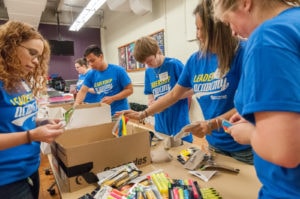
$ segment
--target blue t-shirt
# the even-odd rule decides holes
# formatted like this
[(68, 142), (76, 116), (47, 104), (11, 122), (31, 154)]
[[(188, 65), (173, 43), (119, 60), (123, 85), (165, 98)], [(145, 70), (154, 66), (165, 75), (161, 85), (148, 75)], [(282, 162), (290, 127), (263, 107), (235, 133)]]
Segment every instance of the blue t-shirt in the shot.
[[(38, 109), (37, 103), (34, 97), (31, 92), (30, 88), (24, 83), (22, 84), (23, 88), (22, 93), (16, 94), (9, 94), (4, 90), (3, 86), (3, 82), (0, 81), (0, 108), (1, 112), (0, 117), (0, 133), (21, 132), (32, 129), (36, 128), (36, 121), (35, 121)], [(38, 170), (39, 165), (40, 161), (40, 142), (33, 142), (29, 144), (25, 144), (3, 150), (0, 150), (0, 186), (4, 185), (24, 179), (31, 175)]]
[[(86, 98), (85, 96), (84, 102), (89, 103), (96, 103), (100, 101), (100, 95), (88, 92), (87, 91)], [(88, 70), (85, 74), (79, 74), (77, 84), (76, 82), (76, 87), (77, 91), (79, 91), (83, 84), (84, 80), (87, 75), (92, 69)]]
[[(216, 54), (209, 53), (204, 56), (201, 56), (201, 52), (197, 52), (192, 55), (187, 62), (178, 82), (178, 84), (184, 87), (192, 88), (203, 113), (203, 115), (206, 120), (214, 118), (234, 108), (234, 104), (233, 101), (235, 92), (240, 78), (242, 63), (242, 58), (245, 44), (242, 41), (231, 65), (231, 69), (222, 77), (220, 77), (220, 73), (218, 67), (218, 62)], [(223, 127), (218, 130), (213, 130), (211, 135), (206, 135), (207, 142), (214, 147), (227, 152), (233, 152), (248, 149), (252, 147), (248, 145), (242, 145), (234, 141), (234, 140), (230, 134), (224, 132)]]
[[(165, 57), (163, 64), (157, 68), (147, 68), (145, 72), (145, 81), (144, 94), (148, 95), (153, 94), (155, 100), (168, 93), (176, 84), (183, 69), (183, 64), (179, 60), (172, 58)], [(182, 99), (177, 102), (163, 111), (154, 115), (155, 119), (155, 131), (171, 136), (175, 135), (186, 125), (190, 123), (189, 116), (188, 103), (188, 99)], [(183, 140), (190, 142), (194, 141), (191, 134), (183, 138)], [(177, 119), (172, 119), (175, 115)]]
[[(248, 40), (248, 44), (245, 50), (245, 54), (243, 64), (243, 71), (235, 99), (235, 104), (238, 112), (247, 119), (255, 124), (254, 117), (254, 112), (275, 111), (283, 111), (300, 113), (300, 22), (299, 18), (300, 14), (300, 8), (292, 8), (283, 12), (277, 16), (265, 22), (261, 25), (253, 32)], [(264, 160), (254, 152), (254, 162), (257, 174), (263, 186), (259, 194), (259, 199), (267, 199), (300, 198), (300, 166), (292, 169), (284, 168)], [(295, 133), (300, 133), (300, 129), (295, 129)]]
[[(94, 88), (95, 92), (99, 95), (100, 95), (100, 101), (106, 96), (112, 96), (117, 94), (124, 90), (124, 88), (130, 84), (131, 84), (131, 80), (125, 70), (125, 69), (120, 66), (111, 64), (108, 64), (108, 65), (107, 69), (103, 71), (95, 70), (91, 70), (91, 71), (86, 77), (83, 84), (90, 88)], [(119, 100), (115, 101), (110, 105), (111, 107), (111, 111), (112, 117), (115, 113), (115, 112), (129, 109), (129, 104), (127, 98), (126, 98)]]

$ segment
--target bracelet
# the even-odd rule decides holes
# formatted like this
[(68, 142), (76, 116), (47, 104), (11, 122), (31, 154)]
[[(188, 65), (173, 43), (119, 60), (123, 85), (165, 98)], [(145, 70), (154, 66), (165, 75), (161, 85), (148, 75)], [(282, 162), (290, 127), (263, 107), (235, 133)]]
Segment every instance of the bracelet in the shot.
[(141, 111), (139, 112), (139, 116), (138, 120), (139, 118), (139, 123), (145, 124), (143, 123), (145, 123), (144, 120), (145, 116), (144, 118), (144, 111)]
[(27, 138), (27, 142), (28, 144), (32, 142), (30, 134), (30, 130), (27, 130), (26, 133)]
[(144, 111), (139, 111), (139, 114), (138, 119), (140, 120), (144, 119)]
[(148, 117), (148, 113), (145, 109), (144, 111), (145, 115), (145, 118)]
[(216, 120), (217, 128), (218, 132), (220, 130), (220, 126), (218, 120), (218, 118), (214, 119)]
[(212, 124), (211, 120), (209, 120), (207, 121), (208, 129), (208, 133), (206, 134), (211, 134), (212, 130)]

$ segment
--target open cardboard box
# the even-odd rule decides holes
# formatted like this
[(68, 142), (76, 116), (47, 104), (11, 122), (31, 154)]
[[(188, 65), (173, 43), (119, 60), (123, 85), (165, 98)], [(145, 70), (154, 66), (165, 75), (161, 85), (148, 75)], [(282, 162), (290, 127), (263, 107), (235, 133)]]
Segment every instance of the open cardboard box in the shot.
[[(104, 123), (108, 123), (112, 121), (111, 118), (111, 110), (109, 105), (102, 103), (92, 103), (88, 104), (83, 104), (76, 106), (73, 113), (69, 123), (64, 128), (69, 129), (96, 125)], [(65, 120), (65, 114), (67, 111), (73, 107), (73, 103), (62, 103), (60, 104), (48, 104), (45, 108), (46, 113), (44, 119), (58, 119)], [(41, 150), (43, 154), (50, 154), (51, 152), (50, 145), (47, 143), (42, 142), (41, 145)]]
[[(112, 121), (111, 118), (111, 110), (110, 105), (108, 105), (104, 103), (90, 103), (88, 104), (81, 104), (77, 106), (76, 107), (73, 112), (71, 117), (70, 120), (65, 128), (68, 129), (77, 128), (96, 125), (104, 123), (108, 123)], [(70, 109), (73, 107), (73, 103), (67, 103), (63, 104), (49, 104), (47, 107), (48, 118), (51, 119), (60, 119), (64, 120), (65, 118), (65, 113)]]
[(96, 174), (102, 171), (128, 163), (133, 162), (139, 167), (147, 165), (151, 163), (150, 148), (150, 136), (149, 131), (127, 123), (127, 135), (117, 138), (112, 133), (112, 129), (115, 124), (111, 122), (93, 126), (89, 126), (80, 128), (68, 129), (51, 144), (52, 153), (57, 163), (58, 180), (63, 184), (65, 192), (66, 191), (72, 192), (87, 186), (88, 184), (97, 182)]
[(46, 107), (46, 113), (47, 111), (46, 117), (50, 119), (64, 119), (64, 113), (68, 110), (73, 107), (73, 103), (63, 103), (59, 104), (48, 104)]

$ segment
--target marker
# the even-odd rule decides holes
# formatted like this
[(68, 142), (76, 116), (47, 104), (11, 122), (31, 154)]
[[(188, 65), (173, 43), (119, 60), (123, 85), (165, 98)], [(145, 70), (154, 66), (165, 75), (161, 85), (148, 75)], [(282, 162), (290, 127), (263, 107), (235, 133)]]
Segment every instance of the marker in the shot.
[(200, 198), (202, 199), (203, 197), (201, 193), (200, 188), (197, 181), (194, 181), (194, 184), (198, 193)]
[(190, 179), (189, 178), (188, 182), (191, 187), (192, 187), (192, 191), (194, 198), (198, 198), (197, 199), (199, 198), (199, 194), (195, 186), (194, 182)]
[(172, 190), (172, 186), (170, 182), (168, 185), (168, 198), (170, 199), (174, 199), (174, 194)]
[(175, 187), (171, 190), (173, 190), (174, 199), (180, 199), (179, 194), (178, 188), (176, 187)]
[(180, 199), (184, 199), (184, 193), (182, 188), (178, 188), (179, 198)]
[(116, 199), (122, 199), (122, 196), (119, 195), (113, 192), (110, 192), (110, 196), (111, 196)]
[(188, 189), (187, 188), (186, 186), (183, 191), (184, 195), (184, 199), (190, 199), (190, 193)]

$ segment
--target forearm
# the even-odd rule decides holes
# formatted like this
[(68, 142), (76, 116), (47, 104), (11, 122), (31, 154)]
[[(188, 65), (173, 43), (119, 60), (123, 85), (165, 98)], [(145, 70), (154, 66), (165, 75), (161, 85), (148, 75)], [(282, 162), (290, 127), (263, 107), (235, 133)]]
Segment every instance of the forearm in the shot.
[(223, 114), (210, 119), (209, 120), (211, 128), (211, 130), (219, 130), (222, 126), (222, 119), (229, 120), (231, 116), (237, 112), (235, 108), (232, 109), (224, 113)]
[(180, 99), (191, 98), (193, 96), (194, 92), (191, 88), (190, 90), (186, 91), (182, 96)]
[(152, 103), (145, 111), (146, 111), (148, 116), (153, 114), (158, 113), (162, 111), (172, 105), (178, 101), (178, 97), (174, 96), (174, 94), (172, 91), (161, 97)]
[(126, 98), (132, 94), (133, 92), (133, 90), (129, 88), (126, 88), (117, 94), (113, 96), (111, 97), (113, 97), (113, 101), (121, 100), (122, 99)]
[(90, 93), (95, 94), (96, 93), (94, 89), (93, 88), (89, 88), (88, 91)]
[(81, 104), (84, 100), (86, 95), (86, 92), (82, 89), (80, 89), (76, 96), (75, 103), (74, 101), (74, 106)]
[(26, 131), (22, 132), (18, 132), (12, 133), (0, 134), (0, 150), (4, 150), (13, 147), (28, 143), (32, 140), (30, 140), (30, 136), (29, 134), (28, 136)]

